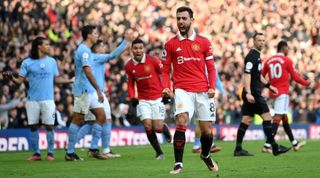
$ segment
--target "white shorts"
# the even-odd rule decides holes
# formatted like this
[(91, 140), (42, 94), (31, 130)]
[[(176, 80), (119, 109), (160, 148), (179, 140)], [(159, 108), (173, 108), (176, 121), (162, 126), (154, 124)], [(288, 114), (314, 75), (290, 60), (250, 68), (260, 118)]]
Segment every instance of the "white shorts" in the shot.
[(149, 119), (156, 120), (164, 120), (165, 118), (165, 108), (163, 103), (161, 102), (162, 98), (158, 98), (160, 99), (152, 100), (139, 100), (139, 104), (137, 106), (137, 116), (140, 117), (141, 120)]
[(86, 94), (82, 94), (74, 97), (74, 107), (73, 111), (77, 113), (83, 114), (87, 114), (89, 111), (89, 109), (99, 108), (103, 108), (104, 106), (104, 104), (98, 101), (98, 96), (96, 92), (92, 93)]
[[(109, 102), (106, 97), (104, 93), (103, 96), (104, 94), (104, 100), (103, 104), (105, 113), (106, 115), (106, 119), (111, 119), (111, 111)], [(89, 110), (89, 111), (85, 116), (85, 121), (95, 121), (96, 119), (96, 118), (93, 113)]]
[(193, 118), (202, 121), (210, 121), (214, 122), (216, 119), (216, 109), (215, 102), (214, 98), (209, 98), (207, 92), (188, 92), (182, 89), (175, 89), (175, 116), (181, 113), (187, 112), (189, 117), (189, 121)]
[(275, 98), (274, 105), (274, 113), (277, 114), (287, 114), (289, 111), (289, 96), (286, 94), (281, 94), (281, 95)]
[(53, 100), (45, 100), (43, 101), (27, 101), (25, 107), (26, 105), (27, 117), (29, 126), (30, 125), (38, 124), (40, 120), (40, 116), (41, 118), (42, 124), (47, 125), (54, 125), (55, 121), (55, 104)]

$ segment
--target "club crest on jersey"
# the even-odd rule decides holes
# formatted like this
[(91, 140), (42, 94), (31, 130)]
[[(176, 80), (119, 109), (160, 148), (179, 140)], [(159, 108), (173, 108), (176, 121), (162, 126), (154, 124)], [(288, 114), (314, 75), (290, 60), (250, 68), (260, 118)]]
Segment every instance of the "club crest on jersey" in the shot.
[(196, 43), (193, 43), (192, 46), (192, 50), (196, 52), (199, 51), (200, 51), (200, 44)]
[(151, 68), (149, 65), (146, 65), (144, 68), (145, 71), (148, 72), (152, 69)]
[(41, 69), (44, 69), (45, 68), (45, 64), (41, 63), (40, 66)]

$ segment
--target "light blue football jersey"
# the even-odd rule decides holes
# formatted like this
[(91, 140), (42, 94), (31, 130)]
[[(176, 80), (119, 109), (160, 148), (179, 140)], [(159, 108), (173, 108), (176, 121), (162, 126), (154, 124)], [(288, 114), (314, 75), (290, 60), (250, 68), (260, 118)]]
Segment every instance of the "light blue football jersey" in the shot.
[(93, 74), (101, 91), (105, 91), (105, 63), (112, 59), (117, 57), (122, 53), (125, 48), (127, 44), (127, 41), (125, 40), (124, 39), (121, 43), (112, 53), (108, 54), (103, 54), (93, 53), (93, 61), (94, 74)]
[(56, 61), (52, 57), (46, 56), (44, 58), (38, 59), (34, 59), (28, 58), (23, 61), (21, 66), (19, 75), (28, 78), (29, 87), (28, 92), (28, 97), (27, 95), (28, 100), (34, 101), (53, 100), (54, 98), (54, 78), (59, 75), (58, 69)]
[(88, 46), (83, 43), (81, 44), (80, 44), (76, 51), (74, 56), (75, 70), (75, 80), (74, 84), (73, 91), (72, 91), (75, 96), (78, 96), (82, 94), (87, 94), (95, 92), (95, 90), (87, 78), (84, 72), (83, 67), (87, 66), (91, 67), (91, 69), (94, 73), (93, 62), (93, 56), (90, 48), (88, 48)]

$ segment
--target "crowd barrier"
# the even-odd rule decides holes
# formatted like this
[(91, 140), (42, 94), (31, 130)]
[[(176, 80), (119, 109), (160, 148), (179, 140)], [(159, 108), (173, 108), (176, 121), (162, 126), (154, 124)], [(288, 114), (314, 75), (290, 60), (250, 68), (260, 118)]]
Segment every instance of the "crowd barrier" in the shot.
[[(115, 127), (112, 131), (110, 145), (113, 146), (129, 146), (144, 145), (149, 144), (148, 140), (144, 131), (143, 126), (134, 126), (132, 127)], [(15, 151), (25, 151), (30, 150), (29, 129), (8, 129), (6, 130), (0, 130), (0, 152)], [(292, 130), (294, 135), (296, 139), (320, 139), (320, 125), (308, 124), (292, 124)], [(238, 125), (213, 125), (213, 132), (216, 139), (226, 141), (235, 141), (237, 132)], [(251, 125), (247, 131), (244, 140), (261, 140), (265, 139), (264, 133), (261, 126)], [(67, 129), (55, 129), (55, 149), (61, 149), (66, 148), (68, 139), (67, 134)], [(86, 148), (90, 147), (91, 135), (86, 135), (83, 139), (76, 144), (76, 148)], [(46, 135), (46, 131), (42, 129), (39, 132), (39, 139), (40, 149), (47, 149)], [(186, 131), (186, 142), (193, 142), (195, 133), (194, 130), (194, 126), (190, 126)], [(277, 134), (275, 139), (288, 139), (282, 127), (280, 126)], [(163, 143), (164, 138), (161, 134), (157, 134), (160, 143)], [(172, 134), (174, 133), (174, 126), (169, 128)]]

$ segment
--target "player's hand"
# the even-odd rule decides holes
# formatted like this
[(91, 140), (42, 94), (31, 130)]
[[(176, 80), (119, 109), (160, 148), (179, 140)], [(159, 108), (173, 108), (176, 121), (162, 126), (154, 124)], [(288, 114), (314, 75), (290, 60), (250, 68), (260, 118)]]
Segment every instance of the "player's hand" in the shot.
[(255, 100), (252, 94), (248, 93), (247, 92), (246, 97), (248, 102), (251, 103), (255, 103)]
[(213, 89), (209, 89), (208, 92), (208, 97), (210, 98), (214, 98), (215, 94), (215, 90)]
[(98, 94), (97, 92), (98, 96), (98, 101), (102, 103), (104, 102), (104, 97), (101, 91), (99, 90)]
[(162, 93), (164, 97), (165, 96), (168, 97), (173, 98), (174, 96), (173, 92), (168, 88), (164, 88), (166, 89), (163, 89)]
[(270, 86), (269, 88), (273, 94), (277, 95), (278, 93), (278, 89), (275, 87), (271, 85)]
[(170, 104), (171, 102), (171, 98), (167, 96), (163, 96), (162, 100), (160, 101), (164, 104)]
[(12, 79), (12, 72), (8, 71), (3, 71), (5, 72), (2, 72), (3, 77), (10, 80)]
[(124, 36), (125, 40), (126, 40), (130, 42), (134, 40), (134, 36), (133, 31), (132, 29), (128, 29), (125, 33)]
[(139, 105), (139, 100), (136, 98), (132, 98), (130, 101), (132, 106), (135, 107), (137, 107), (138, 103)]

